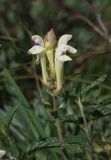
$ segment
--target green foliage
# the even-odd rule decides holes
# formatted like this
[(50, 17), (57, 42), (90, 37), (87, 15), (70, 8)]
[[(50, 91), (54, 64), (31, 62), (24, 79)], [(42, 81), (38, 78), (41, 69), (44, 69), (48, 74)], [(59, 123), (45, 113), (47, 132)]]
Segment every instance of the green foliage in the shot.
[(7, 114), (1, 117), (0, 118), (0, 134), (1, 138), (3, 135), (4, 137), (8, 135), (9, 131), (9, 128), (14, 115), (16, 113), (17, 109), (17, 107), (13, 107), (7, 112), (9, 113), (5, 113)]
[(48, 138), (48, 139), (36, 142), (34, 142), (36, 143), (28, 147), (27, 154), (31, 154), (36, 151), (43, 149), (52, 148), (61, 147), (64, 145), (61, 143), (60, 142), (57, 138), (52, 137)]
[(88, 92), (89, 92), (93, 89), (97, 87), (99, 85), (104, 82), (107, 76), (106, 75), (102, 75), (102, 76), (97, 79), (97, 80), (93, 82), (84, 89), (81, 91), (82, 96), (84, 94), (88, 94)]
[[(40, 121), (37, 117), (37, 115), (35, 118), (34, 114), (35, 116), (34, 110), (30, 105), (26, 98), (25, 97), (22, 93), (18, 86), (16, 84), (14, 80), (8, 71), (9, 70), (5, 70), (5, 77), (4, 77), (6, 81), (6, 84), (8, 88), (6, 88), (10, 90), (8, 91), (15, 95), (17, 99), (17, 101), (13, 103), (19, 104), (17, 105), (20, 107), (25, 107), (26, 109), (22, 111), (21, 116), (23, 113), (23, 117), (24, 115), (26, 122), (27, 120), (27, 124), (30, 126), (31, 130), (33, 128), (34, 130), (38, 130), (38, 131), (43, 138), (44, 136), (43, 132), (44, 133), (42, 126), (40, 125)], [(38, 123), (35, 122), (38, 121)], [(27, 111), (27, 115), (26, 113)], [(18, 100), (18, 103), (17, 102)], [(36, 126), (38, 127), (35, 127)]]
[[(18, 0), (14, 1), (2, 0), (0, 2), (0, 150), (6, 150), (7, 154), (19, 160), (79, 160), (111, 160), (111, 117), (111, 58), (110, 53), (111, 49), (110, 34), (110, 30), (111, 1), (107, 0), (103, 1), (99, 0), (86, 0), (82, 1), (74, 0), (59, 0), (55, 1), (51, 0), (36, 0), (32, 1)], [(43, 36), (52, 28), (54, 29), (58, 39), (62, 34), (72, 34), (73, 38), (71, 46), (74, 46), (78, 51), (78, 53), (72, 57), (73, 61), (65, 63), (65, 82), (63, 92), (58, 98), (58, 106), (59, 118), (64, 142), (61, 142), (58, 138), (57, 130), (55, 125), (57, 118), (53, 108), (52, 98), (46, 91), (41, 82), (41, 70), (38, 64), (36, 67), (34, 64), (35, 59), (27, 54), (27, 50), (32, 46), (30, 36), (36, 34)], [(35, 78), (35, 69), (37, 73)]]

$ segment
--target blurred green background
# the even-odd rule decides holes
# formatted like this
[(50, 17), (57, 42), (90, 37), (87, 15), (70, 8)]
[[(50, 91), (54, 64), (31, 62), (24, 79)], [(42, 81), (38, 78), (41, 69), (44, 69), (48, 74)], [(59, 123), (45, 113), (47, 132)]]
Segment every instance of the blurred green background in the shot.
[[(27, 54), (27, 52), (32, 46), (31, 36), (37, 34), (43, 37), (52, 27), (54, 30), (58, 40), (62, 34), (71, 34), (73, 38), (70, 43), (73, 46), (78, 50), (78, 54), (74, 55), (72, 63), (66, 63), (65, 68), (66, 84), (64, 93), (59, 98), (59, 104), (61, 109), (63, 107), (61, 113), (63, 125), (63, 132), (64, 136), (81, 136), (79, 137), (74, 137), (68, 141), (75, 143), (68, 147), (68, 151), (73, 158), (78, 160), (82, 159), (85, 160), (85, 155), (87, 144), (85, 147), (86, 140), (83, 133), (80, 129), (81, 123), (80, 119), (75, 122), (74, 115), (80, 116), (80, 114), (76, 102), (77, 95), (81, 95), (83, 103), (85, 107), (86, 117), (89, 124), (92, 123), (91, 134), (93, 143), (95, 149), (94, 154), (95, 159), (104, 160), (111, 160), (111, 145), (110, 147), (111, 139), (111, 126), (110, 121), (111, 107), (110, 103), (111, 89), (111, 38), (110, 34), (111, 30), (111, 0), (31, 0), (0, 0), (0, 127), (0, 149), (5, 149), (13, 155), (22, 159), (27, 146), (35, 142), (35, 140), (53, 137), (57, 137), (52, 120), (48, 121), (48, 114), (52, 110), (51, 102), (52, 104), (51, 97), (46, 92), (40, 81), (41, 75), (41, 70), (40, 65), (35, 65), (35, 58)], [(56, 160), (62, 158), (62, 151), (55, 149), (48, 149), (40, 151), (30, 157), (24, 159), (35, 159), (40, 160), (52, 159)], [(15, 107), (18, 108), (12, 121), (12, 117), (15, 112)], [(74, 144), (79, 140), (81, 145)], [(9, 116), (7, 122), (3, 119)], [(96, 122), (92, 120), (93, 118), (98, 120)], [(10, 127), (6, 124), (11, 122)], [(67, 117), (67, 115), (71, 115), (73, 117)], [(58, 147), (61, 144), (57, 143)]]

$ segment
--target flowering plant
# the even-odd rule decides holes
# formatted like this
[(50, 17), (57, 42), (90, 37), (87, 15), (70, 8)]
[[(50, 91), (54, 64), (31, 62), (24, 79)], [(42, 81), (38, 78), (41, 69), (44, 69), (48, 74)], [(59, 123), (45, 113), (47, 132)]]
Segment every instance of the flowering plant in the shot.
[(67, 55), (65, 54), (68, 52), (74, 54), (78, 51), (73, 47), (72, 47), (67, 44), (70, 39), (71, 41), (72, 35), (68, 34), (62, 35), (58, 41), (58, 44), (57, 42), (55, 34), (52, 28), (46, 35), (44, 39), (44, 41), (41, 36), (37, 35), (32, 36), (32, 40), (34, 41), (34, 45), (28, 52), (37, 56), (37, 62), (40, 61), (41, 65), (43, 80), (43, 82), (47, 87), (50, 90), (56, 95), (60, 93), (63, 87), (64, 80), (63, 82), (64, 76), (64, 62), (67, 61), (71, 61), (72, 59)]

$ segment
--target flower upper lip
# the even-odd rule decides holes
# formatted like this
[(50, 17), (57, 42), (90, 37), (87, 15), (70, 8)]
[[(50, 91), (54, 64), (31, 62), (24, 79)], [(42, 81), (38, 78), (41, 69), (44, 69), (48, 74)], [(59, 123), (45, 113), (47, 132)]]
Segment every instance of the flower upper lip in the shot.
[(45, 49), (44, 44), (42, 37), (38, 35), (34, 35), (33, 37), (32, 35), (32, 39), (34, 42), (34, 46), (30, 49), (28, 51), (29, 54), (36, 54), (37, 56), (37, 63), (40, 57), (46, 55), (44, 53)]
[(62, 35), (59, 40), (58, 42), (58, 46), (62, 45), (63, 43), (64, 45), (67, 44), (68, 41), (72, 39), (72, 35), (68, 34), (64, 34), (66, 35)]
[(72, 59), (70, 57), (66, 55), (66, 52), (71, 52), (69, 53), (75, 54), (77, 51), (75, 48), (68, 45), (67, 46), (68, 41), (72, 38), (72, 35), (66, 34), (62, 36), (61, 36), (58, 42), (58, 47), (56, 49), (56, 54), (55, 52), (56, 59), (63, 62), (65, 61), (69, 61)]
[[(77, 50), (75, 48), (68, 45), (67, 44), (70, 39), (71, 41), (72, 35), (68, 34), (64, 34), (66, 35), (62, 35), (59, 40), (58, 43), (58, 45), (55, 52), (55, 58), (61, 61), (68, 61), (72, 59), (70, 57), (66, 55), (66, 52), (69, 52), (73, 54), (77, 52)], [(41, 36), (37, 35), (33, 35), (35, 36), (32, 36), (32, 40), (34, 41), (34, 45), (28, 52), (32, 54), (37, 54), (38, 57), (39, 55), (39, 57), (44, 54), (45, 49), (46, 51), (45, 47), (44, 42)]]
[(38, 44), (43, 47), (44, 47), (44, 43), (42, 37), (38, 35), (34, 35), (33, 37), (32, 35), (32, 40), (36, 43), (34, 44)]

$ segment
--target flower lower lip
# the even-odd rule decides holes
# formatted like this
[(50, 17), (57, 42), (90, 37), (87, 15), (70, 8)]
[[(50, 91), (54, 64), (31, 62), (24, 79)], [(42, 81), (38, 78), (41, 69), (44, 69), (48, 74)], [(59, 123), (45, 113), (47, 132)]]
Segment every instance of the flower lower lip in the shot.
[(34, 42), (34, 45), (36, 45), (40, 46), (40, 43), (38, 42)]

